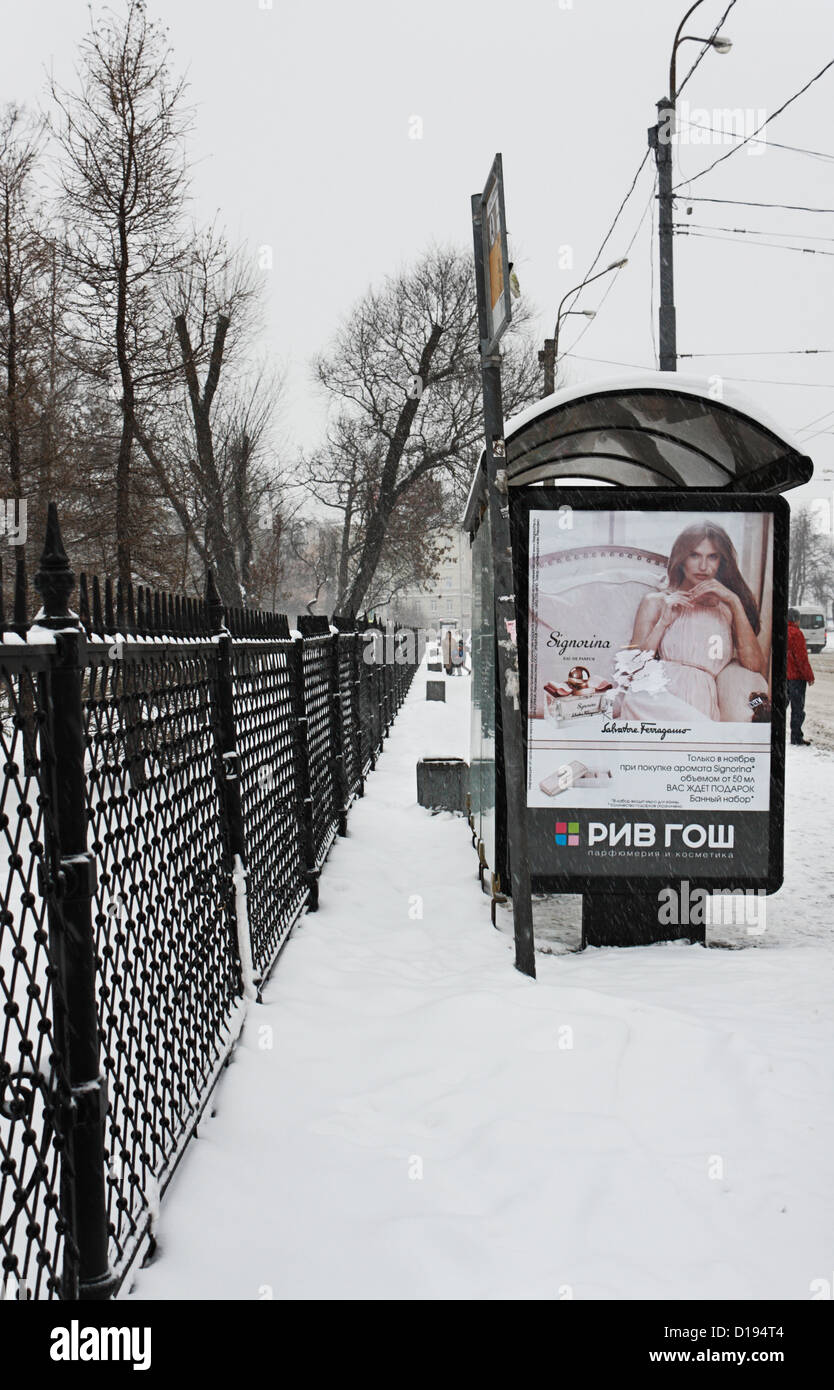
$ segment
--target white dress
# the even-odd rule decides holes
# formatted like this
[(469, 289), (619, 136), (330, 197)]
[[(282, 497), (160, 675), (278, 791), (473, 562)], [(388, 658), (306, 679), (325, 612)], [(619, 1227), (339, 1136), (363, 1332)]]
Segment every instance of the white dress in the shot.
[(657, 650), (666, 678), (666, 687), (657, 694), (627, 689), (622, 700), (620, 717), (661, 722), (701, 719), (716, 721), (721, 719), (715, 677), (734, 659), (732, 610), (723, 602), (711, 605), (703, 605), (682, 611), (664, 632)]

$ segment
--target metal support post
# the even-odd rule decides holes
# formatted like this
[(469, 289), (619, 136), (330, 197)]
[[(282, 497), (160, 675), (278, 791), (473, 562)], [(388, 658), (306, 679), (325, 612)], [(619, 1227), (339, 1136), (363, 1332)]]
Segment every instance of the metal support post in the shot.
[(671, 139), (674, 128), (675, 106), (673, 99), (665, 98), (657, 103), (658, 125), (649, 130), (649, 144), (654, 149), (658, 176), (659, 232), (659, 359), (661, 371), (677, 371), (676, 331), (676, 313), (674, 299), (674, 230), (673, 221), (674, 209), (672, 148)]
[(101, 1301), (113, 1294), (116, 1284), (108, 1260), (109, 1237), (105, 1177), (104, 1128), (108, 1102), (105, 1077), (101, 1074), (97, 998), (96, 952), (92, 921), (92, 904), (96, 880), (94, 855), (88, 850), (82, 674), (86, 666), (87, 637), (67, 604), (75, 581), (62, 543), (55, 504), (49, 504), (45, 545), (35, 583), (44, 601), (39, 624), (56, 632), (56, 658), (48, 677), (49, 741), (52, 750), (51, 789), (56, 844), (50, 845), (47, 885), (50, 962), (55, 971), (54, 997), (56, 1046), (63, 1058), (69, 1089), (69, 1103), (65, 1117), (65, 1149), (62, 1155), (62, 1205), (69, 1243), (74, 1242), (78, 1260), (65, 1258), (63, 1298)]
[(293, 744), (298, 818), (300, 827), (301, 854), (308, 891), (307, 911), (314, 912), (319, 908), (319, 871), (314, 863), (313, 808), (309, 770), (308, 729), (305, 696), (303, 660), (303, 638), (295, 638), (288, 648), (288, 660), (290, 671), (290, 683), (293, 711)]
[(516, 641), (514, 582), (509, 521), (509, 504), (504, 443), (499, 354), (484, 355), (487, 329), (486, 298), (481, 221), (481, 197), (472, 196), (472, 212), (480, 336), (486, 455), (487, 489), (494, 562), (494, 601), (506, 787), (506, 812), (515, 937), (516, 968), (535, 978), (535, 959), (527, 834), (526, 782), (522, 730), (523, 711), (520, 706), (518, 656)]

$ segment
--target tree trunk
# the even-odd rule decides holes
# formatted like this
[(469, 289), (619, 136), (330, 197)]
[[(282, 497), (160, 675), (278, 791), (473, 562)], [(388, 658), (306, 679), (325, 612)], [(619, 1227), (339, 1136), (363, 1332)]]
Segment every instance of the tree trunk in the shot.
[(252, 450), (250, 437), (244, 432), (235, 451), (232, 482), (239, 542), (239, 556), (240, 582), (246, 601), (250, 599), (251, 575), (251, 567), (254, 548), (247, 502), (247, 490), (248, 468)]
[(40, 499), (39, 516), (45, 520), (49, 502), (52, 498), (53, 474), (56, 458), (55, 406), (57, 387), (57, 298), (58, 292), (56, 251), (53, 243), (50, 254), (49, 311), (49, 350), (47, 388), (41, 419), (40, 440), (41, 457), (39, 475), (39, 485)]
[(227, 607), (243, 604), (244, 598), (236, 571), (234, 549), (227, 527), (222, 486), (215, 464), (210, 414), (213, 397), (219, 380), (226, 334), (229, 326), (229, 318), (218, 316), (208, 373), (202, 394), (198, 383), (191, 342), (184, 316), (179, 314), (175, 320), (195, 432), (199, 470), (203, 481), (206, 505), (205, 539), (220, 596)]
[[(16, 294), (12, 281), (12, 240), (10, 199), (6, 197), (4, 209), (4, 280), (3, 289), (7, 318), (6, 386), (7, 392), (8, 463), (13, 496), (19, 505), (23, 497), (21, 444), (18, 390), (18, 360)], [(19, 540), (15, 548), (15, 574), (13, 619), (17, 629), (22, 635), (28, 623), (25, 545)]]
[[(358, 613), (374, 576), (383, 548), (389, 521), (397, 501), (396, 488), (398, 470), (419, 405), (419, 398), (408, 397), (402, 407), (386, 456), (376, 506), (367, 528), (357, 573), (348, 593), (347, 606), (349, 611)], [(428, 384), (431, 363), (443, 331), (442, 326), (434, 325), (421, 355), (418, 375), (423, 382)]]
[(152, 468), (164, 495), (174, 510), (183, 528), (186, 542), (186, 556), (188, 541), (192, 543), (204, 564), (209, 563), (205, 546), (197, 534), (182, 499), (172, 488), (164, 467), (144, 429), (134, 419), (134, 436)]
[(354, 465), (352, 471), (346, 499), (340, 550), (337, 593), (336, 610), (339, 614), (343, 614), (349, 578), (350, 538), (355, 496), (355, 482), (356, 470)]
[(125, 587), (131, 580), (130, 513), (131, 491), (131, 454), (133, 434), (132, 420), (126, 412), (123, 421), (116, 467), (116, 533), (117, 555), (117, 575)]
[(116, 525), (117, 574), (124, 587), (131, 581), (130, 513), (131, 503), (131, 458), (135, 419), (135, 395), (131, 364), (127, 346), (127, 295), (129, 255), (126, 224), (125, 197), (123, 193), (120, 198), (118, 223), (119, 255), (117, 272), (116, 351), (122, 389), (121, 409), (122, 427), (116, 465)]

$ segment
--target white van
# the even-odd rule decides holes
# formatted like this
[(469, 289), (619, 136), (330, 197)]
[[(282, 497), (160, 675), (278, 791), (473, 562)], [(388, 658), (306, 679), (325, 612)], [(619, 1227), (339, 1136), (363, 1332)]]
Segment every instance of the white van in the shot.
[(799, 614), (799, 625), (804, 635), (809, 653), (819, 653), (825, 649), (827, 637), (825, 613), (819, 608), (800, 604), (798, 608)]

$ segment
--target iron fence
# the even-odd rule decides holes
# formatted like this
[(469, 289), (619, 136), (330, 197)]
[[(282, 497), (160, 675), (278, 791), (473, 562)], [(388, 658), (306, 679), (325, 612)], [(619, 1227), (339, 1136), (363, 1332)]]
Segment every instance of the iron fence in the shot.
[(415, 673), (406, 648), (387, 651), (372, 623), (305, 616), (293, 634), (284, 615), (223, 608), (209, 575), (205, 602), (80, 577), (78, 615), (68, 605), (74, 583), (52, 506), (37, 579), (44, 607), (32, 625), (21, 624), (22, 594), (15, 593), (15, 626), (5, 626), (0, 584), (0, 1055), (0, 1293), (11, 1298), (107, 1298), (116, 1291), (152, 1224), (152, 1216), (241, 1029), (246, 998), (256, 997), (300, 913), (317, 908), (321, 867), (366, 779)]

